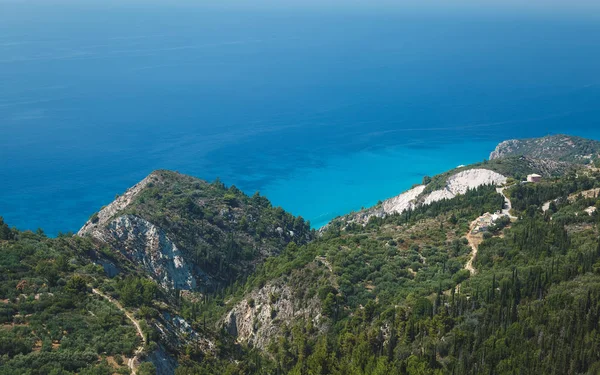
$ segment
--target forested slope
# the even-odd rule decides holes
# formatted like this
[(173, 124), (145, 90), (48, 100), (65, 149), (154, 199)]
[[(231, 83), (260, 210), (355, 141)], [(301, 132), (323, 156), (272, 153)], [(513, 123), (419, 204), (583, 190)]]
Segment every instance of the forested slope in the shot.
[[(258, 193), (251, 197), (218, 181), (209, 183), (173, 172), (157, 171), (93, 216), (78, 235), (48, 238), (41, 232), (21, 232), (0, 221), (0, 374), (128, 374), (132, 367), (139, 374), (493, 374), (600, 374), (600, 214), (600, 173), (591, 163), (575, 166), (578, 155), (569, 152), (564, 162), (540, 161), (527, 154), (467, 166), (429, 179), (422, 193), (444, 188), (452, 176), (471, 169), (491, 170), (507, 177), (496, 181), (504, 186), (482, 184), (447, 198), (410, 206), (401, 212), (371, 217), (364, 222), (334, 221), (317, 235), (306, 222), (273, 206)], [(552, 167), (539, 185), (520, 182), (525, 174)], [(507, 206), (503, 194), (511, 201), (511, 216), (501, 213)], [(139, 324), (144, 338), (139, 337), (132, 322)], [(189, 275), (195, 283), (184, 284)]]
[(88, 261), (95, 248), (89, 240), (71, 237), (47, 238), (41, 233), (22, 232), (11, 230), (0, 218), (0, 374), (107, 374), (116, 371), (128, 372), (124, 362), (141, 342), (134, 328), (122, 313), (111, 304), (100, 298), (93, 296), (90, 292), (91, 285), (99, 279), (105, 278), (103, 268)]
[(92, 217), (80, 231), (78, 235), (94, 238), (122, 254), (134, 264), (143, 264), (146, 271), (166, 288), (211, 291), (222, 288), (247, 275), (266, 258), (277, 254), (291, 241), (302, 244), (311, 240), (313, 235), (309, 224), (300, 217), (295, 217), (278, 207), (272, 206), (268, 199), (257, 193), (250, 198), (234, 186), (227, 187), (218, 180), (212, 183), (174, 172), (161, 170), (153, 172), (149, 176)]
[[(323, 277), (309, 292), (321, 299), (322, 310), (317, 313), (325, 316), (329, 327), (325, 334), (315, 330), (315, 319), (292, 321), (282, 335), (273, 338), (277, 344), (263, 350), (271, 365), (270, 373), (353, 374), (572, 374), (596, 373), (600, 367), (599, 337), (597, 332), (600, 309), (600, 245), (598, 231), (599, 216), (584, 211), (591, 206), (600, 206), (599, 198), (582, 196), (575, 200), (565, 200), (560, 197), (597, 186), (600, 182), (597, 172), (588, 170), (535, 185), (516, 184), (508, 188), (518, 220), (499, 230), (485, 234), (474, 264), (477, 271), (473, 276), (461, 270), (468, 254), (463, 237), (470, 221), (486, 211), (493, 211), (502, 203), (492, 188), (484, 187), (453, 199), (383, 219), (372, 218), (367, 226), (332, 227), (317, 241), (267, 262), (249, 281), (244, 290), (249, 291), (277, 278), (287, 278), (293, 286), (297, 271), (314, 260), (325, 263), (334, 271), (335, 282)], [(541, 210), (543, 199), (557, 199), (557, 203), (547, 213)], [(179, 369), (181, 373), (200, 373), (205, 363)], [(532, 201), (531, 196), (540, 196), (536, 202)]]

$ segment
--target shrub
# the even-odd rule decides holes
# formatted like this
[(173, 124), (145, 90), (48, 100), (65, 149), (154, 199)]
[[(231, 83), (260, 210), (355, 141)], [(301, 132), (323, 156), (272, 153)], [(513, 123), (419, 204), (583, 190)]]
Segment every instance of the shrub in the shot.
[(93, 214), (92, 214), (90, 218), (90, 221), (94, 224), (98, 223), (99, 220), (99, 216), (97, 212)]
[(230, 206), (235, 207), (238, 205), (238, 201), (236, 196), (235, 195), (231, 193), (228, 193), (224, 195), (224, 200), (226, 204)]
[(142, 375), (155, 375), (157, 374), (155, 365), (153, 363), (149, 362), (144, 362), (138, 367), (137, 374)]

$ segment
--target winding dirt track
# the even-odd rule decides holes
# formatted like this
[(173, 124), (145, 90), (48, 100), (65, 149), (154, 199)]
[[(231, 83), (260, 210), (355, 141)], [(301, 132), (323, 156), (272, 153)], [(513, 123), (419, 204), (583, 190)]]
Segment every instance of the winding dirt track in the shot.
[[(475, 219), (470, 225), (469, 230), (466, 236), (469, 244), (472, 250), (471, 255), (469, 259), (464, 268), (464, 269), (468, 270), (471, 274), (475, 274), (476, 270), (473, 266), (473, 263), (478, 251), (479, 245), (483, 242), (483, 238), (482, 234), (472, 234), (473, 228), (474, 230), (478, 223), (486, 214)], [(509, 214), (512, 208), (512, 204), (510, 200), (504, 193), (505, 187), (500, 187), (495, 190), (504, 197), (505, 201), (504, 207), (501, 214), (508, 216), (512, 221), (516, 221), (518, 218)]]
[(483, 240), (483, 237), (480, 235), (473, 235), (472, 232), (476, 226), (481, 217), (479, 217), (470, 224), (469, 232), (467, 233), (466, 237), (471, 248), (472, 249), (470, 257), (464, 268), (469, 271), (472, 275), (475, 274), (475, 268), (473, 267), (473, 263), (478, 251), (479, 246)]
[(98, 290), (99, 289), (92, 288), (92, 292), (102, 297), (110, 302), (126, 315), (126, 316), (132, 323), (135, 326), (138, 333), (142, 340), (142, 345), (137, 348), (135, 352), (133, 357), (128, 360), (128, 366), (131, 370), (132, 375), (136, 375), (136, 370), (138, 366), (138, 357), (143, 351), (146, 344), (146, 339), (141, 328), (139, 321), (121, 305), (118, 301)]
[(509, 198), (504, 194), (504, 189), (505, 191), (506, 187), (501, 187), (496, 189), (496, 191), (504, 197), (505, 201), (504, 207), (502, 211), (502, 213), (510, 218), (511, 220), (515, 221), (519, 218), (511, 215), (510, 212), (512, 209), (512, 204)]

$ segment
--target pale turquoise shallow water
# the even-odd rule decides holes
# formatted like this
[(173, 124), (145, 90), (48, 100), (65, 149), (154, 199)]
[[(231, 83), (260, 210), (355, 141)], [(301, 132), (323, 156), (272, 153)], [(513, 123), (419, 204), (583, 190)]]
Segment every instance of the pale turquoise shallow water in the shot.
[(218, 11), (195, 7), (94, 5), (94, 1), (76, 5), (0, 2), (0, 214), (11, 224), (24, 229), (45, 228), (49, 234), (77, 230), (91, 214), (156, 168), (168, 168), (210, 180), (217, 177), (250, 193), (259, 190), (276, 204), (311, 221), (316, 228), (336, 216), (400, 193), (427, 176), (486, 158), (497, 142), (509, 138), (564, 133), (600, 138), (600, 22), (585, 16), (486, 14), (452, 14), (336, 11)]
[[(287, 204), (287, 208), (293, 212), (301, 212), (312, 220), (313, 226), (319, 227), (325, 224), (332, 218), (360, 208), (355, 202), (361, 202), (364, 207), (375, 205), (378, 201), (398, 194), (416, 183), (420, 183), (425, 174), (433, 175), (458, 166), (483, 160), (496, 143), (487, 141), (474, 143), (448, 144), (442, 147), (423, 151), (400, 147), (376, 151), (364, 151), (340, 157), (332, 157), (324, 168), (303, 168), (296, 170), (288, 177), (265, 186), (263, 192), (275, 203)], [(301, 198), (295, 201), (293, 197), (312, 197), (312, 199)]]

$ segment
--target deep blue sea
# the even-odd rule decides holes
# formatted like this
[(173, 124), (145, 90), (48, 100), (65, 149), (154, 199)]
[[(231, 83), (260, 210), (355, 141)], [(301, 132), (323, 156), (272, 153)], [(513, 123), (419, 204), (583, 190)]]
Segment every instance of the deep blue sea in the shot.
[(217, 177), (250, 193), (257, 190), (285, 209), (309, 219), (316, 228), (336, 216), (400, 193), (429, 175), (486, 158), (497, 142), (508, 138), (567, 133), (600, 139), (600, 21), (588, 16), (461, 12), (322, 10), (222, 10), (191, 6), (147, 5), (98, 5), (85, 1), (81, 6), (24, 2), (0, 3), (0, 214), (10, 224), (23, 229), (44, 228), (47, 234), (77, 230), (91, 214), (155, 169), (167, 168), (211, 180)]

